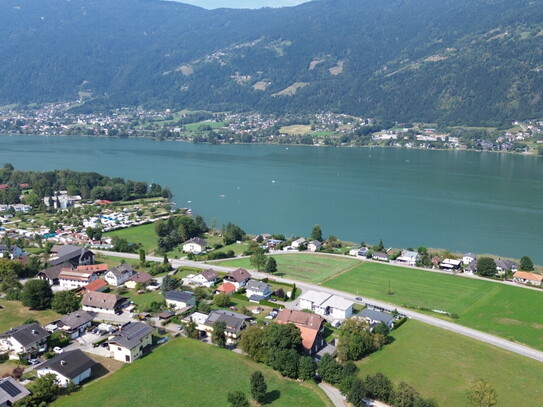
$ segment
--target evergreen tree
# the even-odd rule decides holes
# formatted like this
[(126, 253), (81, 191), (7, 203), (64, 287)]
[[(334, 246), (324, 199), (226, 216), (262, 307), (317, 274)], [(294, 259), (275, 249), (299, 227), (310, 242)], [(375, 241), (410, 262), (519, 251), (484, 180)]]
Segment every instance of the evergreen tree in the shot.
[(322, 231), (319, 225), (314, 225), (311, 235), (311, 240), (323, 241), (322, 240)]
[(255, 371), (251, 376), (251, 392), (252, 396), (257, 403), (262, 403), (265, 398), (267, 390), (267, 385), (265, 379), (261, 371)]

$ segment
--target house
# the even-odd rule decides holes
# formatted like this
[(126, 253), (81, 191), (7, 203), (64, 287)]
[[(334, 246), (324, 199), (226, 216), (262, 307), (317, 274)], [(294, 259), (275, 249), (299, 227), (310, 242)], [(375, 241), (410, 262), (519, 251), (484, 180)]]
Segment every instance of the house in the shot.
[(165, 297), (167, 305), (174, 308), (178, 310), (197, 305), (196, 304), (196, 298), (194, 293), (190, 291), (169, 291), (165, 293)]
[(70, 335), (70, 339), (75, 339), (80, 336), (82, 336), (91, 325), (93, 320), (93, 315), (92, 315), (86, 311), (78, 310), (66, 315), (56, 322), (56, 326), (66, 332)]
[(315, 354), (326, 345), (322, 335), (325, 319), (318, 315), (305, 312), (287, 309), (281, 309), (276, 318), (276, 323), (281, 324), (293, 324), (301, 330), (302, 345), (306, 353), (310, 355)]
[(440, 269), (445, 270), (458, 270), (463, 262), (460, 260), (446, 258), (442, 261), (439, 264)]
[(418, 252), (406, 250), (405, 249), (397, 259), (396, 257), (396, 262), (403, 263), (409, 266), (416, 266), (419, 256)]
[(464, 265), (468, 265), (474, 261), (478, 260), (477, 259), (477, 257), (475, 254), (471, 253), (467, 253), (463, 255), (462, 262)]
[(350, 249), (349, 254), (349, 255), (359, 257), (366, 257), (369, 250), (367, 247), (357, 247)]
[(250, 280), (246, 285), (246, 295), (249, 300), (253, 302), (257, 302), (268, 299), (272, 293), (271, 286), (266, 283), (254, 280)]
[(210, 335), (213, 331), (213, 327), (216, 322), (224, 322), (226, 326), (225, 334), (228, 342), (231, 343), (235, 342), (240, 336), (243, 329), (245, 329), (247, 322), (252, 317), (233, 312), (222, 310), (216, 310), (211, 312), (203, 324), (198, 329)]
[(52, 374), (56, 376), (56, 382), (60, 387), (65, 387), (71, 382), (76, 385), (78, 385), (91, 376), (92, 369), (96, 362), (79, 349), (68, 351), (66, 351), (51, 358), (35, 369), (39, 378), (47, 374)]
[(464, 267), (464, 273), (467, 274), (475, 274), (477, 271), (477, 262), (476, 260), (472, 260), (468, 265)]
[(99, 275), (103, 274), (108, 271), (109, 267), (107, 263), (102, 263), (100, 264), (80, 265), (76, 267), (76, 270), (82, 272), (94, 272)]
[(59, 275), (62, 270), (69, 269), (76, 269), (70, 262), (66, 262), (53, 266), (49, 267), (41, 271), (37, 274), (37, 278), (48, 281), (50, 285), (59, 285)]
[(93, 312), (112, 314), (118, 314), (122, 313), (122, 309), (128, 299), (128, 298), (112, 294), (100, 292), (87, 292), (83, 297), (81, 302), (83, 310)]
[(88, 284), (82, 288), (81, 292), (85, 293), (94, 291), (99, 292), (103, 292), (106, 288), (108, 285), (105, 281), (101, 279), (98, 279)]
[(213, 286), (216, 282), (219, 276), (218, 275), (213, 269), (207, 269), (196, 275), (191, 278), (190, 282), (195, 285), (199, 285), (207, 287), (209, 287)]
[(11, 376), (8, 376), (0, 380), (0, 407), (9, 407), (13, 405), (18, 401), (30, 394), (30, 391), (27, 389)]
[(121, 326), (121, 327), (114, 337), (108, 341), (109, 350), (114, 353), (113, 354), (114, 359), (124, 362), (130, 363), (142, 356), (152, 345), (152, 334), (154, 328), (141, 322), (129, 322), (126, 324)]
[(126, 281), (125, 284), (126, 287), (131, 289), (135, 289), (137, 284), (140, 283), (146, 284), (152, 280), (154, 278), (149, 273), (145, 272), (141, 272), (135, 274)]
[(395, 318), (392, 314), (368, 308), (365, 308), (359, 313), (354, 317), (362, 319), (369, 323), (372, 329), (377, 325), (383, 321), (391, 330), (394, 325)]
[(105, 279), (107, 283), (113, 286), (121, 286), (133, 276), (136, 274), (136, 273), (131, 265), (126, 263), (123, 263), (118, 266), (111, 269), (105, 274)]
[(59, 274), (58, 277), (59, 284), (62, 289), (67, 290), (76, 289), (81, 288), (98, 279), (98, 275), (93, 272), (80, 272), (76, 269), (69, 269), (62, 269)]
[(11, 259), (17, 259), (25, 256), (29, 254), (17, 245), (12, 245), (10, 249), (10, 255), (9, 255)]
[(47, 345), (47, 339), (51, 336), (49, 332), (36, 323), (31, 323), (20, 326), (3, 333), (0, 336), (0, 351), (9, 352), (10, 354), (10, 358), (18, 359), (20, 354), (24, 355), (28, 358), (35, 356), (40, 352), (45, 352)]
[(291, 245), (294, 248), (298, 249), (306, 243), (306, 239), (302, 237), (293, 241)]
[(508, 271), (516, 272), (518, 269), (518, 265), (514, 262), (510, 260), (504, 259), (498, 259), (495, 261), (496, 265), (496, 270), (499, 274), (503, 274), (507, 272)]
[(240, 268), (232, 271), (224, 278), (224, 282), (230, 282), (235, 286), (237, 291), (240, 287), (244, 287), (251, 278), (250, 274), (247, 270)]
[(188, 253), (198, 254), (204, 251), (207, 244), (205, 240), (198, 237), (195, 237), (183, 243), (183, 249), (182, 247), (183, 252)]
[(383, 252), (374, 252), (372, 255), (372, 259), (375, 260), (387, 262), (391, 261), (389, 255)]
[(322, 292), (308, 291), (299, 297), (299, 304), (300, 308), (310, 310), (319, 315), (330, 315), (338, 319), (343, 319), (352, 315), (354, 302), (347, 300), (342, 297)]
[(71, 263), (75, 267), (79, 265), (83, 265), (94, 264), (94, 253), (91, 251), (81, 247), (70, 245), (65, 245), (59, 247), (55, 257), (53, 257), (47, 262), (51, 266), (55, 266), (67, 262)]
[(233, 284), (229, 282), (226, 282), (222, 284), (216, 289), (216, 293), (223, 292), (230, 294), (234, 293), (236, 290), (236, 286)]
[(320, 251), (322, 247), (322, 243), (321, 242), (317, 240), (313, 240), (308, 243), (307, 248), (308, 251), (315, 252)]
[(513, 281), (517, 283), (526, 284), (528, 283), (535, 286), (541, 286), (543, 281), (543, 276), (535, 273), (521, 271), (517, 271), (513, 276)]

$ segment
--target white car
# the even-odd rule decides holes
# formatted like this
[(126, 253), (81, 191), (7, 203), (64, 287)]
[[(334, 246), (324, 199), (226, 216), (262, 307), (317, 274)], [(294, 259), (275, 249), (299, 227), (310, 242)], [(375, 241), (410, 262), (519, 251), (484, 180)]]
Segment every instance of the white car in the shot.
[(54, 347), (53, 350), (54, 353), (59, 354), (63, 353), (64, 351), (63, 349), (57, 346), (58, 347)]

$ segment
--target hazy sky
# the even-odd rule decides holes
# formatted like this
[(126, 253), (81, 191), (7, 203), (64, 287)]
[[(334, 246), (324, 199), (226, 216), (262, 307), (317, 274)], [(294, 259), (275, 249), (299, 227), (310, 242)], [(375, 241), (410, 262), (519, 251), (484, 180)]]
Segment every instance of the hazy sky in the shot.
[(202, 7), (207, 9), (222, 8), (250, 8), (273, 7), (293, 6), (310, 1), (308, 0), (173, 0)]

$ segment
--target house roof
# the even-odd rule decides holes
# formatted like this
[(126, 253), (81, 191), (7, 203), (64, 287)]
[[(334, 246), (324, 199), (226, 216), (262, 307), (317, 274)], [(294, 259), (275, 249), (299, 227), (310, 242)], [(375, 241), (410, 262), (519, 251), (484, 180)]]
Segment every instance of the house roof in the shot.
[(306, 241), (305, 238), (301, 237), (302, 238), (299, 238), (293, 241), (293, 243), (301, 244), (305, 242)]
[(62, 269), (72, 269), (73, 271), (73, 266), (69, 263), (65, 262), (45, 269), (39, 272), (38, 275), (42, 274), (46, 276), (47, 278), (51, 280), (55, 280), (59, 278), (59, 275)]
[(249, 279), (251, 278), (251, 274), (246, 270), (241, 268), (239, 268), (235, 270), (230, 272), (227, 277), (230, 280), (232, 280), (239, 283)]
[(522, 279), (534, 281), (541, 282), (543, 281), (543, 275), (535, 274), (535, 273), (520, 271), (518, 271), (514, 273), (513, 277)]
[(141, 282), (145, 283), (153, 279), (153, 276), (146, 272), (139, 272), (132, 276), (129, 280), (130, 281), (137, 282), (135, 283)]
[(13, 377), (9, 376), (0, 380), (0, 405), (11, 405), (30, 394), (30, 391), (23, 386), (19, 383)]
[(462, 256), (464, 257), (469, 257), (475, 259), (478, 257), (475, 254), (471, 253), (467, 253)]
[(76, 349), (71, 351), (66, 351), (53, 357), (38, 367), (37, 370), (40, 370), (48, 368), (58, 373), (67, 378), (72, 379), (78, 376), (82, 373), (91, 368), (97, 363), (79, 349)]
[(36, 323), (26, 324), (12, 329), (0, 335), (2, 337), (11, 337), (25, 347), (45, 339), (50, 336), (49, 332)]
[(206, 269), (199, 274), (204, 277), (207, 281), (211, 281), (217, 278), (218, 278), (218, 274), (212, 269)]
[(227, 331), (234, 333), (238, 333), (242, 328), (245, 321), (251, 318), (251, 317), (233, 312), (229, 311), (217, 310), (211, 312), (208, 317), (204, 324), (207, 326), (213, 326), (213, 324), (220, 321), (225, 323)]
[(497, 269), (508, 270), (512, 270), (512, 269), (517, 267), (517, 264), (514, 262), (510, 260), (504, 259), (498, 259), (495, 261)]
[(310, 313), (299, 311), (287, 309), (282, 309), (278, 314), (276, 320), (277, 323), (284, 324), (292, 323), (299, 327), (305, 327), (319, 330), (321, 326), (324, 322), (324, 318), (318, 315)]
[(64, 280), (83, 281), (87, 281), (96, 273), (92, 272), (81, 272), (76, 270), (68, 269), (62, 269), (58, 276), (59, 280), (64, 279)]
[(235, 292), (236, 290), (236, 286), (233, 284), (229, 282), (226, 282), (222, 284), (217, 288), (217, 291), (221, 292), (225, 292), (229, 294)]
[(119, 331), (115, 336), (110, 342), (113, 342), (128, 349), (132, 349), (140, 344), (141, 340), (146, 336), (153, 332), (154, 328), (146, 324), (139, 322), (129, 322), (121, 327)]
[(109, 267), (106, 263), (101, 263), (103, 264), (82, 265), (77, 266), (75, 270), (82, 272), (88, 271), (86, 272), (93, 272), (100, 273), (105, 272), (107, 271)]
[(306, 292), (298, 298), (301, 300), (305, 300), (311, 302), (316, 305), (320, 305), (322, 304), (331, 297), (331, 294), (311, 290)]
[(387, 254), (383, 252), (374, 252), (372, 256), (372, 257), (379, 258), (387, 258), (387, 259), (389, 258), (388, 254)]
[(246, 285), (246, 289), (249, 290), (263, 292), (268, 288), (270, 287), (269, 284), (262, 282), (254, 280), (250, 280)]
[(346, 310), (350, 308), (354, 305), (354, 302), (346, 299), (340, 296), (334, 295), (333, 295), (325, 301), (322, 305), (324, 307), (328, 307), (341, 310)]
[(207, 243), (205, 240), (198, 237), (196, 237), (188, 240), (183, 243), (184, 245), (192, 243), (200, 245), (205, 247)]
[(97, 307), (109, 309), (113, 309), (117, 306), (119, 302), (127, 300), (127, 298), (112, 294), (92, 291), (85, 294), (81, 302), (83, 306)]
[(81, 310), (77, 310), (67, 315), (60, 319), (58, 325), (61, 327), (65, 326), (71, 329), (75, 329), (93, 320), (93, 316), (86, 311)]
[(298, 330), (299, 329), (301, 333), (302, 345), (304, 349), (308, 350), (312, 349), (312, 348), (319, 333), (319, 329), (307, 328), (309, 327), (298, 326)]
[(82, 247), (75, 246), (71, 245), (64, 245), (59, 248), (56, 257), (49, 260), (49, 264), (55, 265), (69, 261), (77, 258), (79, 261), (83, 257), (88, 254), (94, 255), (94, 253)]
[(132, 276), (135, 272), (133, 268), (130, 264), (126, 263), (124, 263), (109, 270), (108, 269), (108, 274), (111, 273), (117, 278), (122, 277), (120, 276), (128, 274)]
[(88, 291), (98, 291), (104, 287), (108, 285), (107, 284), (104, 280), (100, 279), (98, 279), (84, 286), (84, 288)]
[(194, 293), (189, 291), (175, 291), (174, 290), (166, 292), (165, 296), (166, 300), (181, 302), (186, 303), (196, 296), (195, 295)]
[(383, 322), (387, 324), (394, 320), (394, 316), (391, 314), (376, 310), (366, 308), (356, 315), (358, 317), (367, 318), (373, 321)]
[(317, 247), (321, 247), (322, 245), (323, 244), (319, 241), (317, 240), (313, 240), (308, 243), (310, 245), (315, 245)]

